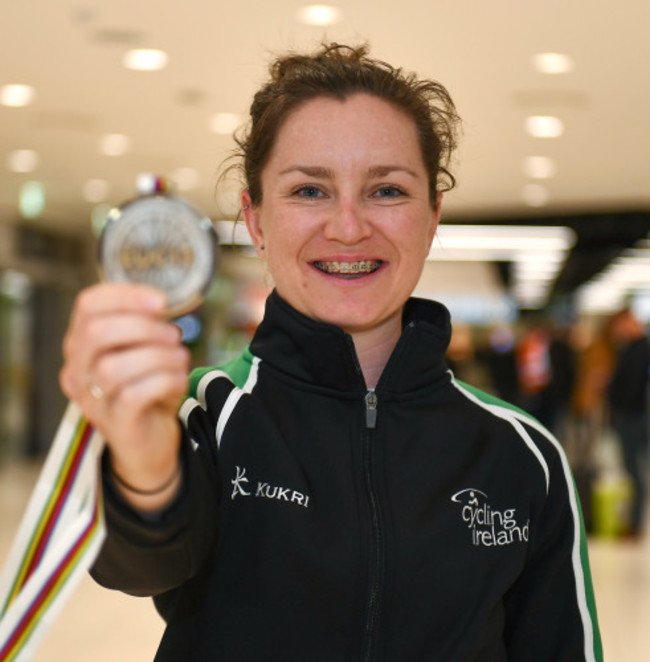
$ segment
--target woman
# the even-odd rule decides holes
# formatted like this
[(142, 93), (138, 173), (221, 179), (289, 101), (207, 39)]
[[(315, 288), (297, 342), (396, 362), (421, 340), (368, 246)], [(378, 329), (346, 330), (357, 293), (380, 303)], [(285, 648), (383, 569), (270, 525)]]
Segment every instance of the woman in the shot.
[(454, 142), (455, 110), (445, 89), (370, 59), (364, 50), (331, 45), (311, 56), (288, 56), (273, 64), (270, 81), (253, 99), (250, 133), (240, 142), (246, 186), (242, 196), (243, 216), (259, 255), (265, 259), (276, 286), (249, 350), (225, 367), (194, 371), (178, 425), (176, 413), (186, 387), (187, 356), (174, 329), (164, 321), (164, 303), (157, 293), (137, 286), (99, 285), (80, 295), (65, 344), (64, 388), (110, 441), (104, 464), (109, 537), (92, 573), (100, 583), (137, 595), (152, 595), (168, 624), (156, 660), (518, 660), (551, 662), (601, 659), (580, 518), (567, 465), (556, 443), (537, 423), (455, 382), (442, 361), (451, 334), (448, 313), (440, 304), (410, 299), (439, 223), (442, 191), (454, 184), (446, 166)]

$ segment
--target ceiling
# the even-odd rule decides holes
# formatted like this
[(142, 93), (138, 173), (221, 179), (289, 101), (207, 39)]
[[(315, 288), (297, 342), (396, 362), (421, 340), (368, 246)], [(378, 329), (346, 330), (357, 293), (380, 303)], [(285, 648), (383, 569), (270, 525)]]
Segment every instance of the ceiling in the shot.
[[(27, 181), (37, 179), (45, 185), (46, 206), (37, 223), (66, 231), (87, 229), (94, 204), (83, 199), (85, 182), (99, 178), (107, 183), (106, 203), (116, 204), (133, 196), (137, 174), (147, 172), (170, 176), (180, 168), (194, 168), (200, 176), (198, 187), (180, 192), (211, 216), (228, 214), (237, 195), (234, 189), (215, 195), (216, 169), (232, 146), (231, 138), (210, 132), (210, 120), (218, 111), (245, 115), (252, 94), (265, 76), (265, 66), (274, 52), (314, 47), (323, 37), (348, 43), (369, 42), (374, 55), (447, 85), (463, 119), (463, 134), (454, 167), (459, 186), (445, 197), (443, 222), (569, 224), (578, 232), (578, 243), (556, 286), (565, 292), (605, 266), (621, 249), (646, 236), (650, 225), (650, 3), (646, 0), (546, 0), (537, 3), (530, 0), (336, 0), (343, 20), (327, 28), (300, 25), (295, 18), (299, 0), (241, 0), (231, 3), (203, 0), (55, 0), (23, 0), (0, 5), (0, 85), (23, 82), (36, 88), (36, 100), (26, 108), (0, 107), (0, 223), (18, 220), (19, 189)], [(135, 47), (160, 48), (169, 54), (169, 64), (159, 72), (136, 72), (121, 66), (124, 52)], [(548, 51), (566, 53), (575, 60), (575, 70), (563, 75), (544, 75), (532, 69), (531, 56)], [(554, 139), (531, 138), (524, 130), (525, 117), (536, 114), (560, 116), (565, 125), (564, 135)], [(552, 178), (536, 182), (524, 173), (521, 162), (528, 156), (552, 157), (558, 170)], [(34, 172), (12, 173), (3, 166), (12, 151), (22, 149), (36, 150), (39, 158)], [(130, 150), (122, 156), (104, 156), (97, 151), (100, 137), (116, 132), (130, 137)], [(521, 193), (528, 184), (544, 185), (549, 199), (543, 206), (526, 205)]]

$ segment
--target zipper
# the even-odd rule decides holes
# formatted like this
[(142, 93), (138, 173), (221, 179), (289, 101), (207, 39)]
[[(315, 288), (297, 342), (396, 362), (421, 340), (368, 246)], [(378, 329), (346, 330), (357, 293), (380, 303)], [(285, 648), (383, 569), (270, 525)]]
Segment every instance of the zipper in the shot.
[(371, 526), (371, 537), (369, 571), (369, 591), (366, 616), (363, 658), (364, 662), (369, 662), (374, 659), (377, 642), (384, 569), (384, 532), (375, 481), (373, 440), (376, 423), (378, 399), (374, 389), (368, 389), (364, 397), (365, 413), (365, 423), (363, 453), (364, 478), (370, 510)]
[[(379, 632), (386, 557), (384, 528), (376, 485), (374, 439), (377, 419), (378, 397), (374, 388), (368, 388), (363, 398), (364, 411), (365, 417), (364, 422), (362, 450), (362, 461), (365, 486), (369, 505), (371, 525), (371, 542), (370, 540), (368, 595), (362, 656), (363, 662), (371, 662), (376, 658)], [(411, 334), (415, 325), (412, 322), (406, 325), (398, 342), (378, 382), (382, 385), (387, 379), (392, 368), (399, 360), (400, 349), (404, 346), (406, 337)], [(364, 375), (359, 364), (353, 339), (346, 333), (346, 340), (352, 356), (358, 377), (365, 383)]]
[(374, 429), (376, 425), (377, 407), (378, 399), (374, 388), (370, 388), (367, 392), (364, 398), (365, 404), (365, 413), (366, 429)]

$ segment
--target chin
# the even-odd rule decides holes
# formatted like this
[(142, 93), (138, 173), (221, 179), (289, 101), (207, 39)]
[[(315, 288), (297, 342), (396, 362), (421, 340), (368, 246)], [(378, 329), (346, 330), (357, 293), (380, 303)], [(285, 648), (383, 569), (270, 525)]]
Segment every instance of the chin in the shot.
[(385, 292), (381, 295), (377, 290), (373, 292), (352, 292), (330, 291), (325, 293), (314, 290), (302, 292), (297, 296), (284, 296), (285, 300), (301, 313), (314, 320), (338, 327), (349, 333), (370, 331), (397, 317), (401, 320), (401, 307), (396, 307), (393, 302), (395, 297), (391, 296), (388, 301)]
[(381, 326), (387, 319), (391, 319), (394, 315), (381, 315), (376, 312), (366, 312), (360, 311), (355, 307), (351, 310), (346, 311), (344, 306), (339, 303), (334, 310), (328, 311), (319, 311), (315, 318), (321, 321), (338, 327), (348, 333), (358, 333), (370, 331)]

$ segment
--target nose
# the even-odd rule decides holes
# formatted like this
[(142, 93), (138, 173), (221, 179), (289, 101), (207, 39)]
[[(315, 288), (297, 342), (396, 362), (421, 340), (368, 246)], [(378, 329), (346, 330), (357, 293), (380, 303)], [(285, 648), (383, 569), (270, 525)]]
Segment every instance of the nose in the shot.
[(325, 238), (332, 241), (337, 241), (345, 245), (354, 245), (369, 237), (372, 231), (371, 224), (360, 202), (353, 200), (341, 200), (332, 210), (330, 215), (326, 223), (324, 233)]

